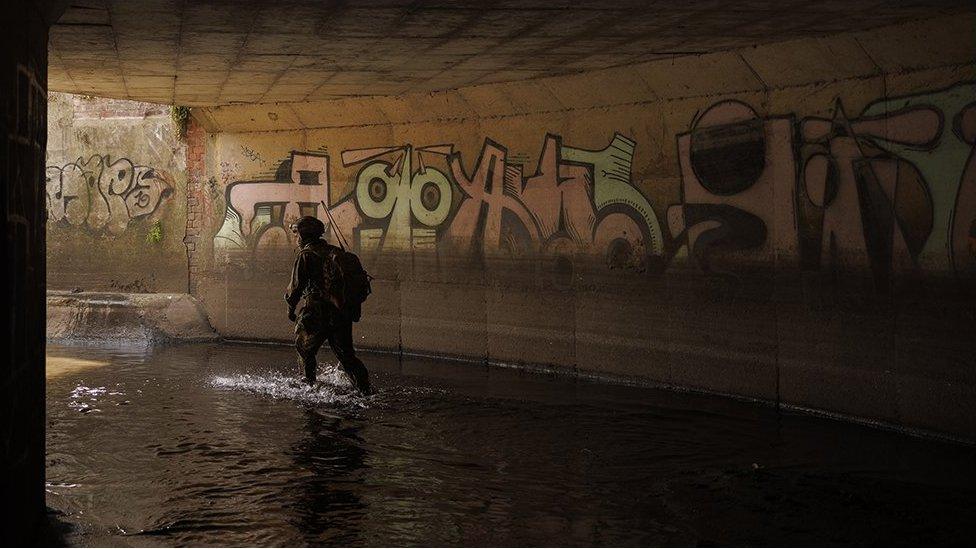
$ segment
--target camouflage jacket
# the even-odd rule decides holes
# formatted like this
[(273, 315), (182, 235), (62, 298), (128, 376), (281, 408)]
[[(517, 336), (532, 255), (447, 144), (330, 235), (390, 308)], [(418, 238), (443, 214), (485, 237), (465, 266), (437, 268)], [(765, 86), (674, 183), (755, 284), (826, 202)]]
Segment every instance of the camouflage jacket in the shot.
[(303, 297), (308, 301), (329, 301), (331, 296), (342, 296), (341, 285), (342, 281), (338, 266), (332, 256), (331, 251), (333, 247), (323, 240), (319, 239), (302, 245), (294, 264), (290, 282), (285, 295), (290, 310), (294, 310)]

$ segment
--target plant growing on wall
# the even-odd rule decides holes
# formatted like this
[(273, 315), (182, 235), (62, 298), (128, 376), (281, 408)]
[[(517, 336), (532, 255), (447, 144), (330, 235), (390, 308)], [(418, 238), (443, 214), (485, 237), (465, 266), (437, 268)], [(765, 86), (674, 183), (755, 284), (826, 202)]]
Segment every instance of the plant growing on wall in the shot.
[(171, 117), (177, 129), (177, 135), (180, 141), (185, 141), (190, 113), (190, 107), (174, 105), (171, 108)]
[(163, 232), (161, 222), (158, 220), (153, 223), (146, 236), (146, 242), (149, 244), (157, 244), (162, 241), (163, 236)]

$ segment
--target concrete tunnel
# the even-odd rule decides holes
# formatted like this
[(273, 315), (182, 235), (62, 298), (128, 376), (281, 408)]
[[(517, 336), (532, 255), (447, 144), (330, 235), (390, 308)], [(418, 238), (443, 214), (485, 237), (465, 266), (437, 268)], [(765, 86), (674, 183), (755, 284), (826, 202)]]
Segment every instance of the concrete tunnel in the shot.
[(306, 1), (12, 0), (4, 9), (2, 60), (4, 214), (6, 219), (4, 312), (3, 432), (5, 541), (28, 541), (44, 515), (45, 339), (287, 341), (294, 336), (280, 301), (295, 251), (288, 225), (303, 214), (315, 216), (360, 255), (375, 280), (363, 321), (356, 328), (357, 347), (404, 355), (425, 355), (722, 395), (955, 441), (976, 441), (976, 300), (976, 12), (969, 1), (879, 2), (623, 2), (390, 0), (344, 3)]

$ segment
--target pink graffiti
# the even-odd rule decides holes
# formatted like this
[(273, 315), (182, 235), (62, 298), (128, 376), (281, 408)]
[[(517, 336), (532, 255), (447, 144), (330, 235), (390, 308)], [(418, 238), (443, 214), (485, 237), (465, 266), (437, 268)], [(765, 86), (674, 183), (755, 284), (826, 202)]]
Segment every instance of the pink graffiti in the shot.
[[(656, 218), (644, 220), (654, 212), (641, 193), (630, 185), (630, 168), (635, 142), (616, 134), (606, 150), (592, 151), (564, 147), (558, 136), (546, 135), (535, 174), (524, 178), (522, 165), (509, 163), (505, 147), (486, 139), (474, 168), (470, 173), (465, 169), (461, 154), (450, 145), (383, 147), (349, 150), (342, 152), (343, 166), (365, 163), (358, 174), (354, 198), (365, 222), (357, 231), (360, 250), (440, 250), (457, 257), (530, 257), (538, 254), (572, 256), (584, 254), (613, 256), (615, 265), (643, 268), (649, 231), (660, 241)], [(445, 162), (446, 174), (428, 163), (439, 160)], [(454, 193), (461, 198), (452, 210)], [(575, 157), (572, 161), (564, 158), (567, 152)]]
[(821, 266), (837, 268), (873, 271), (883, 284), (891, 270), (912, 269), (933, 228), (933, 204), (924, 177), (914, 165), (874, 145), (874, 139), (923, 149), (931, 147), (940, 137), (942, 123), (939, 111), (933, 107), (914, 107), (880, 116), (849, 120), (838, 101), (833, 119), (809, 118), (800, 123), (800, 132), (807, 147), (802, 179), (807, 199), (815, 206), (822, 209), (822, 217), (819, 255)]
[[(520, 185), (506, 185), (506, 151), (491, 140), (486, 140), (474, 171), (470, 178), (465, 172), (459, 154), (452, 155), (449, 163), (455, 182), (465, 196), (442, 240), (461, 250), (481, 251), (488, 255), (497, 255), (504, 247), (512, 254), (517, 255), (521, 252), (536, 251), (540, 238), (539, 232), (522, 199)], [(518, 218), (528, 233), (527, 242), (517, 243), (511, 233), (503, 236), (502, 215), (506, 210)], [(480, 241), (483, 245), (481, 250), (471, 249)], [(523, 250), (517, 249), (520, 244), (528, 249)], [(483, 229), (478, 233), (479, 223), (483, 225)], [(488, 206), (483, 211), (482, 204)]]
[[(287, 227), (303, 215), (312, 215), (322, 220), (329, 231), (333, 230), (328, 216), (320, 203), (330, 204), (329, 186), (328, 156), (314, 153), (293, 152), (291, 158), (291, 181), (244, 181), (232, 183), (226, 189), (227, 209), (223, 226), (215, 237), (215, 248), (248, 248), (283, 247), (295, 245), (294, 238)], [(351, 242), (354, 228), (361, 222), (353, 204), (343, 203), (329, 209), (344, 238)], [(257, 223), (259, 215), (263, 218)]]
[[(654, 212), (641, 194), (636, 193), (642, 202), (631, 209), (618, 207), (602, 211), (594, 199), (599, 183), (595, 176), (597, 167), (584, 162), (570, 162), (563, 159), (564, 148), (559, 136), (546, 135), (536, 171), (532, 176), (524, 177), (522, 165), (507, 164), (506, 149), (487, 139), (471, 176), (464, 170), (460, 154), (452, 154), (449, 163), (452, 176), (465, 197), (440, 240), (455, 249), (488, 256), (528, 256), (534, 254), (574, 256), (580, 254), (605, 255), (612, 266), (623, 266), (643, 269), (649, 250), (647, 238), (648, 223), (641, 227), (641, 212)], [(633, 142), (616, 134), (607, 154), (603, 151), (573, 151), (594, 156), (598, 162), (616, 152), (616, 162), (626, 162), (625, 184), (629, 187), (629, 163), (632, 157)], [(630, 196), (618, 197), (613, 194), (614, 189), (606, 189), (607, 201), (625, 203), (634, 199)]]
[(714, 269), (716, 258), (727, 259), (740, 263), (796, 262), (798, 249), (794, 202), (795, 172), (792, 135), (793, 121), (788, 117), (761, 119), (752, 108), (738, 101), (723, 101), (709, 108), (693, 123), (691, 131), (677, 137), (679, 166), (681, 174), (683, 202), (669, 208), (667, 214), (670, 231), (678, 246), (684, 246), (701, 268)]

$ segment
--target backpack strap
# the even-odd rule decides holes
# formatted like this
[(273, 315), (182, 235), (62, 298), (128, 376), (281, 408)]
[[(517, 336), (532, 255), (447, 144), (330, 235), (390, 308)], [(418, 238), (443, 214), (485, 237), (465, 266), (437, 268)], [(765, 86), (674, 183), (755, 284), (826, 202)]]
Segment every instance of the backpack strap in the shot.
[(326, 243), (327, 248), (324, 255), (319, 253), (311, 248), (301, 248), (299, 251), (299, 255), (307, 253), (310, 253), (323, 258), (334, 258), (339, 248), (336, 247), (330, 244)]

